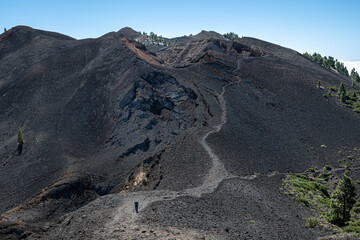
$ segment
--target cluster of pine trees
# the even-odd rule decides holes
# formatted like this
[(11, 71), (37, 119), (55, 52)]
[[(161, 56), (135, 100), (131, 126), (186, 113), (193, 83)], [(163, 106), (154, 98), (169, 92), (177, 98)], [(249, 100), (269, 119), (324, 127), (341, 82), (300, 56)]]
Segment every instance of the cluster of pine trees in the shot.
[(235, 40), (239, 38), (238, 35), (233, 32), (231, 32), (223, 34), (224, 37), (230, 40)]
[(178, 42), (175, 40), (171, 41), (166, 39), (161, 36), (163, 35), (158, 35), (152, 32), (150, 32), (149, 36), (146, 32), (140, 33), (142, 32), (138, 32), (146, 39), (144, 40), (151, 41), (153, 43), (157, 43), (159, 45), (161, 44), (166, 46), (170, 46), (175, 44)]
[(351, 78), (353, 82), (360, 82), (360, 77), (358, 73), (355, 69), (354, 67), (351, 72), (350, 77)]
[(334, 61), (334, 58), (330, 56), (326, 57), (327, 56), (322, 57), (321, 54), (316, 53), (310, 54), (306, 52), (303, 55), (312, 61), (317, 63), (323, 66), (328, 69), (334, 69), (339, 73), (347, 77), (351, 78), (353, 82), (360, 82), (360, 78), (358, 73), (355, 69), (355, 68), (352, 69), (350, 75), (349, 74), (348, 70), (345, 66), (344, 63), (340, 62), (336, 59)]

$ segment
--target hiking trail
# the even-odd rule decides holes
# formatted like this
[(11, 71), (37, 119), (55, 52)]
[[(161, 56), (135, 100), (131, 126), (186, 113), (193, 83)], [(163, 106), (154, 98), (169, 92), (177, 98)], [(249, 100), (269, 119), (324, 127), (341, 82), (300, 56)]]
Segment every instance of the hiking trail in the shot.
[[(220, 94), (216, 94), (222, 113), (220, 123), (215, 126), (202, 137), (199, 142), (208, 154), (212, 162), (212, 166), (200, 186), (179, 191), (159, 190), (143, 191), (124, 193), (119, 193), (118, 196), (122, 198), (121, 204), (114, 213), (113, 217), (104, 225), (104, 229), (94, 232), (94, 239), (96, 239), (100, 236), (110, 238), (116, 238), (116, 233), (114, 236), (114, 232), (122, 232), (121, 236), (124, 236), (126, 227), (126, 232), (141, 228), (135, 222), (139, 217), (144, 209), (150, 204), (158, 201), (173, 200), (179, 197), (187, 196), (196, 197), (200, 197), (204, 194), (212, 193), (223, 180), (234, 178), (239, 178), (239, 177), (231, 174), (226, 170), (219, 158), (205, 140), (212, 134), (219, 132), (222, 128), (223, 125), (227, 123), (227, 114), (226, 101), (224, 97), (227, 87), (238, 84), (241, 80), (238, 76), (238, 81), (228, 83), (222, 87), (222, 90)], [(136, 213), (134, 209), (134, 202), (139, 201), (139, 213)], [(248, 177), (241, 177), (245, 179), (252, 179), (254, 176)], [(237, 60), (237, 67), (234, 72), (239, 69), (239, 63)], [(149, 226), (140, 226), (146, 230)], [(164, 237), (169, 236), (165, 234)]]

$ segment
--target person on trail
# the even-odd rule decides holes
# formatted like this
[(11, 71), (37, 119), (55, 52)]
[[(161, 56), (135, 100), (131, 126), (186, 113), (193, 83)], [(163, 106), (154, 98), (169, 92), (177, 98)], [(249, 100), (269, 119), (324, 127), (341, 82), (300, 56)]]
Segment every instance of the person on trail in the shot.
[(137, 201), (135, 203), (134, 201), (135, 209), (136, 213), (138, 213), (138, 205), (139, 205)]

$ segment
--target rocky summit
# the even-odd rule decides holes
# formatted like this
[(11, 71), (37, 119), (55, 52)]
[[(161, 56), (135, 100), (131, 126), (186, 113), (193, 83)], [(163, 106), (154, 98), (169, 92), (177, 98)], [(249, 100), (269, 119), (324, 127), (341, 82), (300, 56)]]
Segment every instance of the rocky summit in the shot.
[[(293, 50), (260, 40), (246, 37), (230, 41), (218, 33), (203, 31), (196, 35), (170, 39), (166, 42), (156, 42), (130, 28), (124, 28), (117, 32), (111, 32), (99, 38), (79, 40), (57, 33), (18, 26), (0, 34), (0, 239), (317, 239), (348, 238), (325, 227), (306, 227), (305, 220), (315, 213), (282, 190), (285, 179), (290, 173), (302, 173), (313, 166), (328, 165), (340, 172), (344, 169), (339, 166), (339, 148), (353, 149), (359, 146), (360, 116), (328, 94), (327, 89), (343, 83), (346, 89), (360, 90), (357, 83), (352, 87), (351, 80), (309, 60)], [(351, 166), (353, 179), (359, 179), (359, 161), (355, 159)], [(23, 142), (18, 141), (18, 129), (22, 132)], [(138, 214), (134, 208), (134, 202), (138, 202)]]

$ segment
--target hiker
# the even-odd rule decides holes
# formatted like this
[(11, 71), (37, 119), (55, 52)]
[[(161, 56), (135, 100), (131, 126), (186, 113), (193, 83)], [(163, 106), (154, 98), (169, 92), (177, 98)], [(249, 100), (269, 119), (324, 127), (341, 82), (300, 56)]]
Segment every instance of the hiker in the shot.
[(134, 201), (135, 209), (136, 213), (138, 213), (138, 205), (139, 205), (137, 201), (135, 203)]

